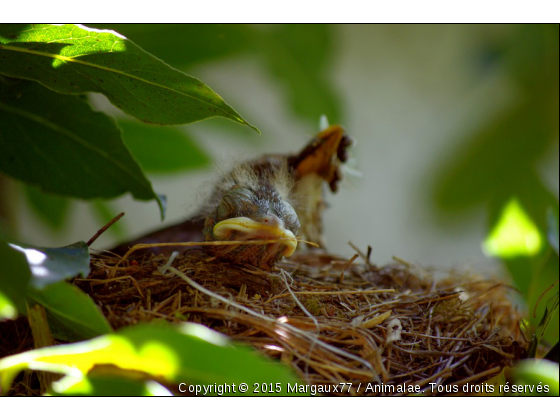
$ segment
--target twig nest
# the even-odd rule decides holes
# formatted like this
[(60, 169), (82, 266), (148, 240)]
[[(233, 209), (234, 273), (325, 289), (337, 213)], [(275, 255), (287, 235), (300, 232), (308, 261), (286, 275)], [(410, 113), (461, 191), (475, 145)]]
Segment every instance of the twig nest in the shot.
[[(431, 384), (446, 385), (478, 383), (496, 375), (523, 355), (528, 345), (519, 328), (520, 316), (510, 299), (513, 289), (502, 280), (455, 272), (438, 273), (441, 279), (436, 281), (434, 273), (401, 262), (381, 267), (366, 263), (351, 262), (323, 252), (296, 253), (292, 258), (281, 262), (270, 272), (248, 266), (238, 266), (199, 250), (178, 256), (171, 265), (185, 275), (163, 274), (157, 269), (168, 262), (163, 256), (144, 256), (138, 261), (132, 255), (117, 265), (120, 257), (103, 254), (92, 259), (93, 268), (89, 279), (75, 281), (99, 303), (110, 323), (116, 328), (158, 318), (174, 323), (188, 321), (201, 323), (236, 340), (246, 342), (270, 357), (279, 359), (296, 371), (307, 384), (315, 385), (345, 382), (356, 384), (350, 391), (360, 395), (407, 394), (419, 389), (425, 394), (433, 393)], [(195, 282), (196, 290), (181, 277)]]

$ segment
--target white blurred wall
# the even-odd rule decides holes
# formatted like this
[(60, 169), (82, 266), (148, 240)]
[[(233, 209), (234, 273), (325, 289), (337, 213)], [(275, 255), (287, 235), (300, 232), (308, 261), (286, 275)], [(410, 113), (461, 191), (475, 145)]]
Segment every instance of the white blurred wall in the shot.
[[(358, 143), (353, 152), (361, 178), (348, 178), (337, 195), (328, 197), (331, 207), (326, 214), (326, 232), (329, 249), (344, 256), (351, 256), (355, 253), (347, 244), (349, 240), (362, 249), (372, 245), (372, 261), (379, 264), (387, 263), (395, 255), (411, 262), (429, 266), (486, 269), (493, 270), (493, 265), (482, 253), (480, 244), (485, 234), (485, 216), (483, 211), (474, 212), (466, 219), (436, 220), (432, 217), (428, 194), (431, 170), (455, 148), (449, 141), (471, 131), (481, 121), (500, 109), (514, 94), (506, 82), (497, 75), (488, 77), (483, 83), (473, 74), (472, 57), (485, 36), (498, 36), (508, 28), (481, 28), (474, 26), (341, 26), (337, 27), (335, 51), (330, 71), (334, 87), (342, 101), (345, 119), (342, 123)], [(283, 90), (250, 58), (238, 58), (190, 69), (190, 73), (207, 83), (248, 120), (260, 128), (263, 136), (258, 143), (230, 141), (249, 132), (249, 128), (237, 127), (230, 133), (215, 127), (212, 119), (189, 126), (189, 131), (199, 139), (220, 165), (263, 153), (298, 151), (316, 130), (290, 113)], [(17, 199), (20, 238), (37, 245), (61, 245), (90, 238), (100, 226), (84, 203), (74, 209), (71, 228), (63, 235), (54, 236), (34, 218), (20, 194)], [(156, 191), (168, 196), (168, 223), (181, 220), (198, 207), (216, 172), (211, 169), (169, 178), (151, 177)], [(123, 221), (132, 234), (160, 226), (157, 204), (136, 201), (125, 197), (112, 202), (118, 210), (127, 212)], [(558, 191), (558, 149), (545, 164), (545, 175), (553, 188)], [(97, 249), (111, 246), (115, 240), (107, 234), (96, 242)]]

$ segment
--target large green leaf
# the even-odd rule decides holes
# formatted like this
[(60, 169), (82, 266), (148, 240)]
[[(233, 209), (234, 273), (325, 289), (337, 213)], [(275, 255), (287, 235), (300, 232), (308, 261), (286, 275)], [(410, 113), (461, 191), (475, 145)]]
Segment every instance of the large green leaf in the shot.
[(25, 300), (26, 290), (31, 278), (31, 271), (24, 255), (11, 247), (5, 242), (0, 240), (0, 320), (7, 318), (14, 318), (18, 312), (14, 308), (21, 309), (25, 307)]
[(341, 103), (330, 79), (330, 71), (334, 39), (333, 35), (334, 25), (252, 25), (188, 24), (184, 25), (168, 24), (151, 25), (141, 24), (117, 24), (115, 25), (93, 25), (102, 28), (113, 29), (125, 35), (143, 48), (169, 63), (180, 68), (188, 68), (201, 62), (227, 58), (233, 55), (240, 56), (252, 55), (260, 61), (265, 69), (280, 85), (292, 110), (314, 124), (320, 114), (326, 114), (332, 121), (341, 121)]
[(28, 204), (41, 221), (54, 230), (61, 230), (67, 221), (68, 214), (72, 203), (68, 198), (42, 191), (38, 188), (28, 184), (29, 185), (24, 185), (24, 189)]
[(9, 76), (34, 80), (60, 93), (79, 94), (92, 91), (104, 94), (115, 105), (127, 113), (143, 121), (160, 124), (186, 124), (212, 117), (221, 116), (256, 129), (248, 123), (218, 95), (202, 82), (169, 66), (116, 32), (91, 29), (80, 25), (1, 25), (0, 30), (0, 72)]
[[(156, 325), (139, 325), (123, 329), (116, 333), (103, 336), (84, 342), (38, 349), (0, 359), (0, 389), (5, 393), (15, 377), (22, 369), (32, 369), (56, 372), (77, 377), (80, 372), (83, 376), (96, 367), (106, 366), (111, 375), (130, 377), (131, 371), (149, 376), (159, 381), (174, 384), (184, 383), (193, 385), (236, 384), (246, 383), (249, 387), (248, 392), (244, 393), (230, 389), (224, 394), (233, 395), (264, 395), (252, 393), (254, 383), (281, 383), (281, 391), (277, 395), (287, 395), (286, 383), (296, 383), (299, 379), (284, 366), (258, 355), (247, 347), (235, 345), (226, 337), (198, 324), (184, 324), (178, 327), (172, 327), (166, 324)], [(207, 393), (215, 396), (220, 390), (214, 389)]]
[(146, 172), (155, 173), (171, 173), (204, 167), (210, 163), (210, 158), (182, 129), (175, 127), (167, 127), (151, 126), (133, 121), (119, 120), (118, 123), (123, 133), (123, 139), (132, 154)]
[(121, 140), (119, 130), (114, 121), (104, 114), (92, 111), (88, 104), (78, 97), (57, 94), (35, 83), (21, 80), (9, 80), (4, 83), (0, 80), (0, 161), (0, 170), (12, 176), (51, 192), (87, 199), (96, 197), (111, 198), (130, 191), (136, 199), (147, 200), (157, 199), (163, 214), (163, 208), (150, 183)]
[(112, 329), (105, 317), (90, 297), (74, 285), (62, 281), (61, 283), (53, 284), (40, 290), (31, 288), (28, 292), (28, 299), (32, 304), (37, 303), (41, 305), (46, 309), (49, 323), (53, 334), (57, 339), (65, 341), (74, 341), (96, 337), (103, 334), (110, 333)]

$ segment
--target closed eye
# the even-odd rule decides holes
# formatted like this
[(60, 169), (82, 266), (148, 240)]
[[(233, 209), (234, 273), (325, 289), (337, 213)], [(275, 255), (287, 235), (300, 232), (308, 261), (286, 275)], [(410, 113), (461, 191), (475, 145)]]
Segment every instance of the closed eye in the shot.
[(225, 193), (218, 206), (217, 213), (217, 220), (223, 220), (229, 218), (242, 216), (249, 217), (258, 212), (258, 207), (256, 203), (256, 196), (250, 189), (242, 187), (237, 187)]

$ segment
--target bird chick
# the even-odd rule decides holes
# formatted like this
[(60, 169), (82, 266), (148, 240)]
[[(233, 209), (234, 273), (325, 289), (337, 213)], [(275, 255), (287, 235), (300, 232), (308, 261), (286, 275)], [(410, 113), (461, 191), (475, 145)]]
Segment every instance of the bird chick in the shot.
[(285, 160), (260, 159), (239, 165), (219, 181), (212, 196), (215, 199), (210, 201), (208, 214), (205, 220), (204, 233), (207, 241), (231, 241), (276, 240), (276, 242), (261, 244), (242, 244), (210, 247), (209, 251), (213, 254), (229, 260), (248, 263), (257, 267), (270, 268), (280, 259), (293, 254), (297, 246), (296, 238), (300, 225), (296, 211), (291, 202), (290, 193), (293, 187), (294, 177), (288, 168)]
[[(334, 125), (318, 133), (300, 153), (288, 155), (267, 155), (255, 160), (239, 164), (219, 180), (209, 198), (197, 215), (182, 223), (164, 228), (117, 247), (112, 251), (123, 255), (131, 245), (142, 243), (183, 242), (206, 240), (216, 242), (216, 246), (205, 246), (204, 250), (220, 258), (240, 264), (248, 264), (268, 270), (282, 258), (292, 255), (297, 247), (297, 236), (323, 247), (322, 213), (324, 209), (323, 187), (325, 182), (334, 193), (341, 178), (340, 165), (347, 160), (347, 149), (352, 143), (341, 127)], [(219, 244), (220, 241), (258, 241), (271, 240), (267, 243)], [(151, 252), (168, 254), (172, 249), (153, 247)]]

